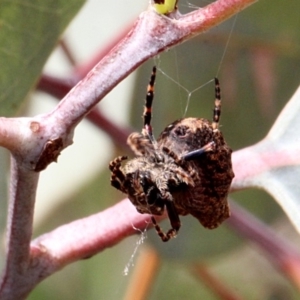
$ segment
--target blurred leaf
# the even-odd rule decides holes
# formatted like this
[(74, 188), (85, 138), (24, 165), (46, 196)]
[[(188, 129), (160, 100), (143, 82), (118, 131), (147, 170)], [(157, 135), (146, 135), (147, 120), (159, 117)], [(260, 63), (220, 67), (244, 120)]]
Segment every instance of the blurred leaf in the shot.
[(34, 85), (38, 78), (46, 61), (66, 26), (78, 11), (84, 2), (84, 0), (73, 0), (69, 1), (59, 0), (43, 0), (21, 1), (15, 1), (1, 0), (0, 5), (0, 89), (0, 116), (10, 116), (15, 115), (30, 90)]
[(292, 98), (287, 104), (279, 116), (277, 120), (267, 136), (263, 141), (251, 147), (251, 151), (266, 164), (266, 168), (262, 168), (262, 172), (247, 178), (243, 185), (253, 186), (262, 188), (269, 192), (284, 210), (300, 234), (300, 187), (299, 183), (300, 173), (300, 139), (299, 135), (300, 127), (300, 87)]

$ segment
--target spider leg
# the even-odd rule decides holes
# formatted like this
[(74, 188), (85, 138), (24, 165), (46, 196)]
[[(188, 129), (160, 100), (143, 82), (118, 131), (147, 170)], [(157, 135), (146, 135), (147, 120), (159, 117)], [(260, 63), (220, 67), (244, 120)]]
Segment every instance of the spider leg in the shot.
[(166, 200), (166, 207), (168, 215), (171, 225), (172, 229), (169, 230), (169, 232), (171, 231), (175, 233), (174, 237), (175, 236), (179, 230), (181, 226), (181, 224), (179, 216), (176, 209), (173, 201), (168, 200), (167, 202)]
[(119, 156), (112, 161), (110, 162), (109, 167), (112, 173), (111, 176), (111, 185), (123, 192), (127, 192), (124, 190), (123, 183), (125, 180), (125, 175), (121, 169), (121, 163), (122, 161), (127, 159), (127, 157), (125, 156)]
[(215, 146), (215, 142), (212, 141), (205, 145), (201, 148), (187, 153), (183, 155), (182, 154), (182, 159), (186, 160), (187, 161), (191, 160), (195, 160), (197, 159), (205, 153), (213, 150), (214, 146)]
[(173, 201), (168, 199), (165, 204), (166, 204), (166, 207), (171, 226), (171, 229), (169, 229), (166, 234), (157, 223), (154, 217), (152, 215), (151, 219), (155, 229), (158, 235), (160, 236), (161, 240), (165, 242), (176, 236), (181, 226), (181, 222)]
[[(187, 184), (187, 185), (194, 186), (194, 183), (196, 179), (197, 178), (196, 173), (192, 168), (191, 169), (187, 163), (186, 165), (186, 160), (182, 157), (178, 157), (178, 155), (173, 151), (166, 147), (161, 148), (165, 154), (172, 158), (177, 166), (171, 165), (169, 167), (169, 171), (171, 171), (174, 175), (175, 173), (178, 180), (179, 178), (180, 182), (183, 182)], [(178, 168), (179, 165), (182, 168)], [(178, 181), (177, 184), (179, 183)]]
[(148, 136), (151, 141), (151, 142), (155, 142), (154, 136), (153, 135), (151, 123), (152, 113), (152, 104), (154, 96), (154, 86), (156, 75), (156, 68), (154, 65), (152, 72), (149, 83), (147, 89), (147, 93), (145, 101), (144, 114), (143, 112), (144, 123), (144, 127), (142, 133), (147, 136)]
[(164, 146), (165, 147), (162, 147), (163, 152), (172, 158), (176, 164), (180, 164), (182, 163), (182, 159), (179, 157), (177, 155), (174, 151), (170, 150), (169, 148)]
[(213, 130), (218, 130), (219, 125), (219, 121), (221, 112), (221, 93), (220, 88), (219, 81), (216, 77), (215, 79), (215, 106), (213, 112), (213, 120), (212, 124)]
[(136, 156), (143, 156), (150, 155), (155, 151), (152, 143), (148, 136), (146, 136), (140, 133), (135, 132), (131, 134), (130, 134), (127, 139), (127, 143), (130, 147), (133, 152), (134, 152)]

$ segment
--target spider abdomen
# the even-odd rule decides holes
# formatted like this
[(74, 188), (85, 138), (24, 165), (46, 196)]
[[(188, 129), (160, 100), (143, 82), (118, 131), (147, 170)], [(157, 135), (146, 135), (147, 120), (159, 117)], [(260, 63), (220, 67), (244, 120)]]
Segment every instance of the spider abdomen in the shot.
[(215, 228), (230, 215), (227, 201), (227, 197), (230, 185), (234, 175), (231, 162), (231, 155), (232, 151), (226, 143), (221, 132), (213, 129), (212, 125), (207, 119), (189, 118), (185, 118), (174, 122), (165, 128), (158, 138), (158, 144), (159, 148), (165, 147), (172, 150), (179, 157), (186, 153), (199, 149), (211, 141), (214, 141), (214, 150), (206, 153), (195, 160), (185, 162), (191, 170), (197, 174), (194, 187), (178, 191), (174, 196), (174, 202), (179, 214), (183, 215), (190, 214), (197, 218), (204, 227), (211, 228)]

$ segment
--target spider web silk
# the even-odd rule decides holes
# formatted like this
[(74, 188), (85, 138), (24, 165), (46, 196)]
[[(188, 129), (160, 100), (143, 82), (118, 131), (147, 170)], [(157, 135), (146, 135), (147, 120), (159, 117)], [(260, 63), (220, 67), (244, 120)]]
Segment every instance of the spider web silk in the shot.
[[(181, 117), (185, 118), (190, 105), (191, 96), (197, 91), (201, 89), (207, 85), (213, 82), (214, 82), (214, 78), (211, 79), (192, 90), (187, 89), (186, 87), (179, 82), (178, 70), (178, 66), (177, 69), (177, 76), (175, 76), (177, 79), (169, 75), (159, 66), (160, 64), (160, 57), (159, 55), (154, 59), (156, 66), (157, 64), (157, 70), (162, 74), (169, 80), (176, 84), (180, 89), (186, 93), (186, 104), (183, 113)], [(236, 14), (233, 19), (233, 20), (229, 34), (219, 63), (217, 69), (215, 77), (218, 77), (230, 43), (236, 23), (238, 14)], [(176, 49), (175, 51), (175, 63), (177, 67), (177, 62)], [(191, 3), (187, 2), (187, 4), (190, 8), (191, 4)]]
[(135, 257), (139, 248), (144, 242), (147, 238), (147, 233), (146, 229), (143, 231), (139, 230), (141, 229), (136, 228), (132, 225), (134, 229), (140, 231), (140, 233), (141, 233), (136, 242), (135, 247), (132, 254), (129, 259), (129, 260), (125, 266), (124, 271), (123, 269), (123, 274), (124, 276), (128, 276), (130, 271), (130, 269), (134, 267), (134, 263)]

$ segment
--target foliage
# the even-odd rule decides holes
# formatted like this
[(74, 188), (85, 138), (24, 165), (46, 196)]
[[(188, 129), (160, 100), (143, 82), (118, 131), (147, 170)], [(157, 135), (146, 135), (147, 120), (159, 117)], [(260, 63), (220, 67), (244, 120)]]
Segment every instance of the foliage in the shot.
[(70, 21), (78, 11), (84, 2), (83, 0), (74, 0), (66, 2), (62, 0), (58, 0), (54, 1), (50, 0), (35, 0), (30, 2), (22, 1), (1, 1), (0, 6), (1, 29), (0, 34), (1, 47), (0, 56), (1, 67), (0, 80), (0, 88), (1, 116), (11, 116), (16, 114), (29, 92), (33, 87), (40, 75), (44, 65), (62, 33)]

